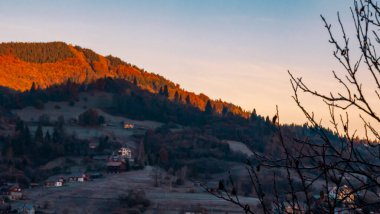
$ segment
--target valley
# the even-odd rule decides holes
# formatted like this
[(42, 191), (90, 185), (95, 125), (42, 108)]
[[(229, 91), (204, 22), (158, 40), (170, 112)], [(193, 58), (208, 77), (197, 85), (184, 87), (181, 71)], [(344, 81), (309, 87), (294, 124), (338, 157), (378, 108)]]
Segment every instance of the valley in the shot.
[[(328, 128), (313, 124), (283, 124), (278, 121), (279, 115), (263, 116), (254, 109), (249, 112), (236, 105), (191, 92), (157, 74), (150, 73), (116, 57), (99, 55), (91, 50), (59, 42), (46, 43), (0, 43), (0, 212), (49, 213), (212, 213), (253, 213), (291, 212), (308, 209), (319, 210), (319, 206), (326, 207), (326, 198), (330, 197), (339, 202), (339, 207), (351, 206), (352, 199), (367, 204), (367, 192), (346, 193), (361, 184), (370, 185), (378, 179), (367, 180), (368, 176), (360, 176), (362, 169), (357, 166), (373, 159), (355, 162), (348, 173), (339, 174), (335, 167), (339, 168), (341, 163), (335, 161), (346, 157), (359, 159), (376, 153), (374, 141), (365, 143), (359, 138), (347, 138)], [(372, 200), (380, 201), (376, 187), (368, 191)], [(334, 183), (323, 183), (327, 179), (331, 179)], [(290, 203), (296, 197), (298, 204)], [(346, 151), (356, 151), (352, 155)], [(323, 167), (331, 167), (322, 172)], [(326, 141), (330, 147), (326, 150)], [(351, 201), (345, 200), (346, 195)]]
[[(21, 119), (31, 134), (31, 139), (36, 139), (40, 128), (42, 136), (53, 135), (57, 130), (57, 124), (62, 124), (62, 132), (77, 145), (88, 145), (88, 148), (80, 147), (79, 153), (75, 153), (56, 158), (52, 157), (49, 161), (38, 167), (38, 171), (48, 172), (43, 179), (30, 181), (31, 187), (22, 190), (22, 200), (9, 203), (15, 208), (32, 204), (36, 211), (44, 213), (109, 213), (122, 213), (126, 210), (136, 209), (141, 211), (142, 207), (132, 208), (123, 206), (120, 201), (120, 197), (132, 190), (141, 191), (150, 202), (149, 207), (143, 209), (145, 213), (175, 213), (189, 211), (220, 213), (227, 211), (231, 213), (240, 213), (240, 207), (231, 207), (228, 202), (217, 198), (206, 192), (206, 188), (200, 185), (215, 185), (218, 181), (218, 177), (225, 177), (224, 173), (210, 177), (206, 179), (199, 177), (201, 181), (195, 181), (187, 175), (185, 167), (180, 168), (175, 171), (164, 164), (160, 166), (146, 166), (142, 169), (130, 164), (136, 164), (140, 158), (141, 141), (145, 141), (148, 132), (159, 129), (168, 125), (164, 123), (151, 120), (137, 120), (110, 114), (109, 110), (114, 104), (113, 93), (98, 91), (91, 91), (87, 92), (80, 92), (73, 101), (45, 101), (42, 106), (28, 106), (18, 109), (13, 109), (11, 113)], [(131, 149), (133, 160), (128, 162), (133, 171), (121, 172), (114, 174), (107, 171), (108, 161), (119, 147)], [(90, 109), (95, 111), (105, 120), (99, 125), (83, 125), (80, 121), (81, 115)], [(243, 143), (235, 141), (217, 141), (235, 152), (250, 156), (253, 154)], [(69, 175), (79, 173), (89, 175), (96, 173), (101, 174), (101, 177), (84, 182), (68, 182)], [(188, 132), (193, 127), (176, 124), (171, 124), (169, 128), (170, 133), (181, 136), (183, 132)], [(258, 199), (251, 196), (240, 199), (254, 207), (258, 205)], [(63, 186), (47, 186), (47, 182), (56, 182), (59, 177), (66, 178)], [(109, 146), (101, 152), (97, 149), (102, 139), (108, 139)], [(234, 168), (240, 165), (233, 162), (227, 163), (226, 167)], [(14, 126), (10, 128), (10, 133), (14, 133)], [(233, 171), (240, 173), (241, 169)], [(165, 160), (164, 156), (159, 159)]]

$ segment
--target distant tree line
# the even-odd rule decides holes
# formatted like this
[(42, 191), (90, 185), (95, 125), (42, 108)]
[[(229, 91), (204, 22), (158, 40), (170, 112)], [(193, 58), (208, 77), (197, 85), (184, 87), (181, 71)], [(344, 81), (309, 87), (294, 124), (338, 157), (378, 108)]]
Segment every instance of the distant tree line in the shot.
[[(0, 93), (0, 106), (6, 109), (22, 108), (28, 106), (34, 106), (37, 108), (43, 108), (44, 102), (51, 101), (67, 101), (70, 105), (74, 105), (79, 98), (79, 92), (86, 92), (105, 91), (113, 94), (112, 107), (104, 110), (114, 114), (128, 117), (133, 119), (162, 121), (166, 123), (171, 122), (194, 127), (201, 128), (206, 132), (215, 136), (221, 139), (226, 139), (240, 141), (246, 144), (250, 148), (256, 151), (263, 152), (266, 146), (271, 139), (275, 131), (272, 121), (267, 117), (265, 118), (259, 115), (253, 110), (249, 118), (242, 117), (231, 113), (225, 109), (221, 114), (217, 112), (211, 102), (207, 102), (203, 111), (186, 102), (182, 102), (167, 99), (166, 87), (163, 88), (162, 93), (155, 94), (141, 89), (131, 82), (120, 79), (104, 78), (87, 85), (77, 84), (70, 80), (63, 84), (50, 87), (46, 89), (38, 89), (32, 86), (31, 90), (23, 93)], [(289, 131), (307, 135), (313, 133), (301, 126), (289, 126)], [(99, 124), (104, 120), (97, 115), (95, 121)], [(95, 124), (84, 119), (83, 125)]]
[(0, 54), (12, 54), (23, 60), (27, 62), (36, 63), (52, 63), (66, 59), (75, 56), (66, 44), (62, 42), (38, 43), (17, 43), (11, 42), (13, 43), (0, 43)]
[(233, 152), (230, 150), (229, 145), (212, 136), (205, 134), (200, 130), (185, 130), (177, 132), (172, 132), (168, 126), (164, 126), (155, 131), (148, 131), (144, 137), (144, 141), (147, 163), (151, 165), (158, 165), (164, 169), (177, 171), (184, 167), (187, 167), (189, 176), (194, 177), (200, 177), (217, 173), (225, 172), (229, 166), (229, 162), (242, 162), (246, 159), (245, 155)]

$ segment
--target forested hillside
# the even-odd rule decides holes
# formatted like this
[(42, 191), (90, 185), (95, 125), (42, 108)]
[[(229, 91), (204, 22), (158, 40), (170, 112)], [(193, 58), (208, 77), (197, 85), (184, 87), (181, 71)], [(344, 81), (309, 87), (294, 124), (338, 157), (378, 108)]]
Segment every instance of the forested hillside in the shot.
[(62, 42), (52, 42), (50, 43), (0, 43), (0, 86), (19, 91), (23, 91), (40, 88), (46, 88), (50, 86), (63, 83), (69, 80), (76, 83), (90, 83), (97, 79), (107, 77), (123, 79), (131, 82), (140, 88), (156, 94), (158, 93), (164, 95), (170, 100), (174, 100), (177, 102), (189, 104), (204, 111), (208, 102), (217, 113), (222, 114), (230, 113), (248, 118), (249, 114), (236, 105), (218, 100), (212, 100), (204, 94), (197, 95), (182, 89), (179, 85), (172, 82), (159, 75), (148, 72), (111, 55), (106, 57), (99, 55), (91, 50), (66, 44)]

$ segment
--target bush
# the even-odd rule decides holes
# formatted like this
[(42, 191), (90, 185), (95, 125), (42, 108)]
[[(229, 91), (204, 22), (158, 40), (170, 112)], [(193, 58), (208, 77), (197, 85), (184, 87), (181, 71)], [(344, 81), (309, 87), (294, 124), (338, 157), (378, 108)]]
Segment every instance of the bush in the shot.
[(94, 109), (88, 109), (88, 110), (79, 115), (79, 124), (84, 125), (91, 125), (89, 126), (95, 125), (99, 125), (105, 122), (105, 120), (103, 116), (99, 116), (99, 113)]
[(119, 201), (123, 206), (125, 205), (130, 208), (139, 208), (141, 212), (145, 211), (146, 208), (150, 206), (150, 200), (146, 198), (145, 192), (142, 190), (129, 190), (127, 195), (123, 195), (125, 194), (119, 196)]

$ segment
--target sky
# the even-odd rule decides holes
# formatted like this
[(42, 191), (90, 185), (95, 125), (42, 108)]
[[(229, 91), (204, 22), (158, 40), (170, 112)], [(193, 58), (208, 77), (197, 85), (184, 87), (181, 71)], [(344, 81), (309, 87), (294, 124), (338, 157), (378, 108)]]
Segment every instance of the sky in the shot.
[[(255, 108), (259, 114), (273, 116), (277, 105), (279, 106), (281, 123), (304, 123), (306, 119), (291, 98), (292, 94), (288, 70), (297, 76), (301, 76), (311, 87), (324, 91), (335, 90), (337, 85), (333, 78), (331, 71), (341, 69), (332, 55), (333, 48), (328, 42), (328, 36), (320, 17), (321, 13), (337, 28), (337, 11), (340, 11), (343, 20), (349, 28), (352, 1), (344, 0), (214, 0), (159, 0), (123, 1), (111, 0), (107, 1), (95, 0), (1, 0), (0, 8), (0, 42), (17, 41), (35, 41), (39, 42), (62, 41), (91, 49), (103, 55), (111, 54), (151, 72), (157, 73), (181, 85), (184, 89), (198, 93), (204, 93), (215, 99), (221, 99), (236, 104), (249, 111)], [(320, 114), (322, 119), (327, 120), (326, 108), (318, 99), (304, 96), (304, 102), (312, 110)], [(359, 128), (360, 122), (355, 119), (353, 124)]]

